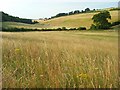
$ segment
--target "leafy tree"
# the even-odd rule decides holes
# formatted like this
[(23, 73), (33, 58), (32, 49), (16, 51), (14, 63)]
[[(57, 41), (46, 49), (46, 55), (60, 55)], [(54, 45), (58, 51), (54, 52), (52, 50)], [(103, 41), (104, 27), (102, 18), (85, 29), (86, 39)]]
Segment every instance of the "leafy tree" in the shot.
[(62, 27), (62, 30), (67, 30), (67, 28), (66, 27)]
[(3, 12), (2, 13), (2, 21), (5, 22), (6, 21), (19, 22), (30, 24), (34, 24), (34, 21), (33, 23), (31, 19), (25, 19), (17, 17), (12, 16)]
[(82, 11), (81, 9), (81, 13), (84, 13), (83, 9)]
[(61, 31), (62, 29), (61, 28), (57, 28), (56, 30)]
[(90, 27), (92, 28), (93, 27), (97, 29), (109, 29), (111, 27), (111, 23), (107, 21), (109, 20), (107, 19), (111, 19), (111, 16), (109, 12), (107, 11), (103, 11), (99, 13), (94, 15), (92, 19), (94, 23), (95, 24)]
[(90, 10), (91, 9), (87, 8), (86, 7), (85, 12), (89, 12)]
[(78, 30), (75, 28), (71, 28), (68, 30)]
[(118, 25), (120, 25), (120, 20), (115, 22), (114, 21), (111, 25), (113, 26)]
[(78, 30), (86, 30), (86, 27), (79, 27)]
[(72, 11), (68, 13), (70, 14), (68, 15), (73, 15), (75, 13)]
[(79, 10), (75, 10), (74, 13), (75, 14), (79, 14), (81, 12)]
[(69, 14), (65, 13), (60, 13), (55, 16), (56, 17), (67, 16)]

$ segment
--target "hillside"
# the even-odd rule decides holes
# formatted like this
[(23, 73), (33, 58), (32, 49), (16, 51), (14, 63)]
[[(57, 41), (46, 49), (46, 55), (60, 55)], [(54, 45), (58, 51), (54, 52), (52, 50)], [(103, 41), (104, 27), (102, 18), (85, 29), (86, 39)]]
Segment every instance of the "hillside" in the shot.
[[(95, 12), (97, 13), (88, 13), (78, 14), (74, 15), (66, 16), (61, 17), (48, 20), (36, 20), (40, 22), (39, 23), (31, 25), (29, 24), (20, 23), (12, 22), (5, 22), (3, 23), (3, 27), (11, 27), (26, 28), (35, 28), (39, 29), (44, 28), (56, 28), (60, 27), (75, 28), (73, 27), (77, 28), (81, 26), (83, 26), (87, 28), (88, 28), (90, 27), (92, 23), (92, 19), (91, 19), (93, 16), (94, 15), (99, 12)], [(110, 13), (112, 17), (113, 18), (109, 21), (113, 22), (118, 21), (118, 11), (114, 10), (116, 11), (110, 11)]]
[(24, 28), (33, 29), (37, 29), (46, 28), (47, 26), (43, 24), (38, 23), (36, 24), (29, 24), (17, 22), (3, 22), (2, 26), (3, 24), (3, 27), (12, 28), (16, 27), (17, 28)]
[[(97, 13), (83, 13), (85, 14), (81, 14), (66, 16), (57, 18), (45, 21), (40, 21), (41, 23), (49, 25), (51, 28), (64, 27), (62, 26), (70, 28), (72, 27), (76, 27), (77, 28), (81, 26), (84, 26), (88, 28), (90, 27), (92, 23), (92, 19), (91, 19), (93, 16), (94, 15)], [(113, 18), (109, 21), (113, 22), (118, 20), (118, 11), (110, 11), (110, 13), (112, 17)]]

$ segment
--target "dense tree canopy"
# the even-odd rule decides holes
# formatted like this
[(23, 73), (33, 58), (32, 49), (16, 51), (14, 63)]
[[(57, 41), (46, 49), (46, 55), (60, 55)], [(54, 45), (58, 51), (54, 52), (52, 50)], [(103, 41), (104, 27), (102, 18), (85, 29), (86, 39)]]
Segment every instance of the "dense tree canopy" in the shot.
[(91, 9), (87, 8), (86, 7), (85, 12), (89, 12), (90, 10)]
[(30, 19), (25, 19), (17, 17), (12, 16), (7, 14), (3, 12), (2, 13), (2, 19), (3, 23), (5, 21), (18, 22), (20, 22), (30, 24), (38, 23), (36, 22), (32, 22), (32, 20)]
[(91, 26), (97, 29), (106, 29), (110, 28), (111, 24), (112, 23), (108, 22), (108, 19), (111, 19), (111, 16), (109, 12), (107, 11), (103, 11), (99, 13), (94, 15), (92, 19), (94, 23), (95, 24)]
[(60, 13), (55, 16), (57, 17), (69, 15), (66, 13)]
[[(66, 13), (60, 13), (54, 16), (53, 16), (50, 18), (48, 19), (59, 17), (64, 16), (77, 14), (82, 13), (90, 12), (91, 11), (92, 13), (93, 10), (88, 9), (90, 8), (85, 8), (87, 9), (81, 11), (77, 10)], [(95, 11), (95, 10), (94, 9), (94, 11)]]

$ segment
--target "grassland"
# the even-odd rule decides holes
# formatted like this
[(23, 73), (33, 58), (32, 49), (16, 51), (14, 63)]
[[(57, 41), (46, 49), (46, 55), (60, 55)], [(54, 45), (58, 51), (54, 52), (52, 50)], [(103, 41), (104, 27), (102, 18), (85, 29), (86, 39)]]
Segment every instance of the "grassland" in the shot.
[[(47, 24), (51, 26), (52, 28), (63, 27), (73, 28), (73, 27), (77, 28), (81, 26), (83, 26), (89, 28), (90, 28), (90, 27), (93, 22), (92, 21), (92, 17), (97, 13), (84, 13), (82, 14), (72, 15), (58, 18), (52, 19), (51, 20), (43, 21), (43, 24)], [(111, 11), (110, 14), (112, 18), (110, 21), (113, 22), (118, 20), (118, 11)]]
[(61, 31), (62, 32), (57, 31), (55, 32), (24, 32), (18, 33), (16, 32), (12, 33), (6, 32), (2, 32), (3, 50), (3, 56), (2, 54), (3, 59), (2, 61), (3, 65), (2, 69), (3, 73), (3, 87), (5, 88), (9, 87), (10, 88), (18, 88), (22, 87), (37, 88), (35, 87), (42, 88), (62, 88), (66, 87), (77, 88), (75, 87), (84, 88), (117, 88), (118, 86), (118, 36), (117, 31), (67, 31), (69, 32)]
[[(84, 14), (79, 14), (67, 16), (56, 18), (44, 21), (45, 20), (38, 20), (39, 22), (38, 24), (34, 24), (30, 25), (32, 24), (27, 24), (12, 22), (5, 22), (3, 23), (3, 27), (10, 27), (25, 28), (30, 28), (34, 29), (38, 28), (36, 29), (47, 28), (55, 28), (62, 27), (73, 28), (77, 28), (81, 26), (83, 26), (87, 28), (88, 29), (89, 29), (92, 23), (93, 23), (91, 17), (92, 19), (93, 15), (97, 14), (95, 13), (82, 13)], [(112, 22), (118, 21), (118, 11), (110, 11), (110, 12), (112, 19), (109, 21)]]
[(16, 22), (3, 22), (3, 27), (14, 28), (14, 27), (18, 28), (22, 28), (33, 29), (38, 29), (45, 28), (47, 27), (43, 24), (37, 23), (39, 24), (28, 24)]

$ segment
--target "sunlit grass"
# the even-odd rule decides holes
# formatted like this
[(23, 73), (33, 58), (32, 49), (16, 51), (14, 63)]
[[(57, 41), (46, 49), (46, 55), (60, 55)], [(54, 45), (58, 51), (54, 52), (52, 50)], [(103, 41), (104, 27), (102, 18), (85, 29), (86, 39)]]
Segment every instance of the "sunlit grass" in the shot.
[(93, 32), (95, 33), (87, 31), (82, 32), (78, 31), (74, 32), (70, 31), (68, 32), (62, 31), (64, 32), (28, 32), (14, 33), (10, 33), (2, 32), (3, 40), (3, 68), (2, 66), (3, 72), (3, 87), (16, 88), (22, 87), (37, 88), (35, 87), (44, 88), (61, 88), (67, 87), (76, 88), (114, 88), (118, 87), (118, 45), (117, 32), (107, 32), (109, 31)]

